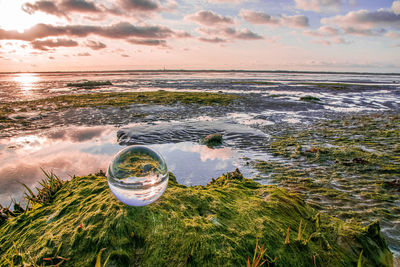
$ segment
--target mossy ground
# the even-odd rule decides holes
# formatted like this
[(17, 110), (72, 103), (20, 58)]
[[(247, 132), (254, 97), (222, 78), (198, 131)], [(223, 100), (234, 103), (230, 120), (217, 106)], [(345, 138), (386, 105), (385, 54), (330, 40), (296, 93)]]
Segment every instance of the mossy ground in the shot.
[(108, 266), (242, 266), (246, 264), (248, 258), (252, 259), (256, 244), (263, 244), (267, 250), (263, 257), (269, 266), (355, 266), (362, 250), (362, 266), (392, 266), (392, 256), (379, 232), (379, 226), (376, 222), (366, 227), (355, 224), (349, 224), (318, 212), (305, 203), (299, 196), (274, 186), (264, 186), (245, 178), (236, 170), (210, 182), (207, 186), (187, 187), (176, 183), (172, 174), (167, 189), (162, 197), (153, 204), (142, 207), (129, 207), (118, 201), (109, 191), (105, 177), (100, 175), (91, 175), (84, 177), (76, 177), (65, 183), (55, 196), (52, 202), (43, 205), (35, 204), (32, 209), (8, 220), (0, 227), (0, 266), (10, 266), (12, 262), (16, 264), (55, 264), (63, 261), (62, 266), (94, 266), (98, 254), (103, 248), (102, 263), (109, 255)]
[(308, 129), (297, 129), (273, 137), (267, 151), (276, 157), (277, 161), (254, 161), (254, 166), (264, 173), (264, 177), (280, 186), (290, 189), (302, 194), (303, 198), (314, 207), (329, 214), (350, 222), (368, 223), (373, 220), (379, 220), (384, 228), (388, 231), (386, 235), (392, 246), (400, 250), (400, 243), (395, 232), (396, 226), (400, 218), (400, 193), (395, 185), (400, 176), (400, 116), (392, 114), (374, 114), (376, 115), (348, 116), (338, 120), (322, 122)]

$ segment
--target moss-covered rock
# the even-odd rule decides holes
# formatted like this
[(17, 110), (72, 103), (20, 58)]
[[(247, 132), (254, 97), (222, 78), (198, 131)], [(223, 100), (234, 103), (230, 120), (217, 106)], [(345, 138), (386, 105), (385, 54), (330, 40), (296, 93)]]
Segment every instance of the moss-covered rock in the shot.
[(222, 266), (244, 266), (248, 259), (252, 260), (257, 243), (264, 246), (255, 252), (266, 251), (261, 257), (270, 265), (285, 266), (355, 266), (361, 253), (363, 266), (392, 266), (392, 255), (380, 233), (379, 224), (375, 223), (365, 227), (355, 224), (349, 224), (324, 214), (319, 213), (308, 205), (297, 195), (275, 186), (264, 186), (243, 177), (238, 170), (222, 176), (205, 186), (188, 187), (178, 184), (172, 175), (167, 189), (162, 197), (153, 204), (142, 207), (131, 207), (123, 204), (113, 197), (108, 188), (106, 178), (102, 176), (75, 177), (64, 184), (50, 203), (44, 205), (34, 204), (32, 209), (16, 217), (8, 219), (0, 228), (0, 266), (7, 266), (24, 263), (28, 265), (39, 264), (47, 265), (60, 263), (64, 266), (94, 266), (98, 254), (102, 263), (108, 256), (107, 266)]
[(206, 145), (210, 147), (217, 146), (222, 144), (223, 138), (221, 133), (213, 133), (215, 134), (210, 134), (200, 140), (200, 143)]

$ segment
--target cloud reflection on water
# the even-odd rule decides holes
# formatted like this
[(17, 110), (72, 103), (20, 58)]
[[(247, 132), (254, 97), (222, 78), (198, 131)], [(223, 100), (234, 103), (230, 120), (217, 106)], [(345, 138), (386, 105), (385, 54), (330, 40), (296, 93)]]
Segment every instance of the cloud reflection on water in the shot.
[[(37, 185), (40, 180), (45, 177), (40, 168), (48, 171), (52, 171), (62, 179), (68, 179), (74, 175), (85, 175), (98, 172), (101, 168), (105, 172), (114, 154), (123, 148), (117, 142), (116, 134), (118, 129), (111, 126), (85, 127), (74, 126), (50, 130), (41, 134), (16, 137), (0, 140), (0, 204), (7, 205), (12, 197), (18, 201), (22, 199), (24, 189), (20, 182), (31, 188)], [(232, 149), (225, 147), (212, 149), (206, 146), (191, 142), (159, 144), (150, 146), (161, 153), (166, 160), (169, 170), (173, 172), (180, 183), (190, 185), (207, 184), (212, 177), (217, 177), (228, 171), (232, 171), (237, 167), (239, 155)]]

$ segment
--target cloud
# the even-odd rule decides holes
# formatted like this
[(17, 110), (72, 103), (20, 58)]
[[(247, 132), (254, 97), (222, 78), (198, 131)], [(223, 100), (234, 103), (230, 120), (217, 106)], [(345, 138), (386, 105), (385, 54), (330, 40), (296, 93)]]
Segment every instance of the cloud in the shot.
[(90, 48), (94, 50), (98, 50), (103, 49), (107, 47), (104, 43), (91, 40), (88, 40), (85, 44), (85, 46)]
[(57, 38), (59, 39), (51, 39), (39, 40), (35, 40), (31, 42), (32, 48), (44, 51), (48, 51), (50, 48), (61, 47), (74, 47), (78, 46), (78, 43), (76, 41), (69, 39)]
[(360, 10), (358, 11), (353, 11), (346, 14), (342, 16), (337, 16), (329, 18), (325, 18), (321, 19), (321, 23), (327, 25), (336, 25), (342, 29), (345, 33), (350, 34), (361, 36), (370, 36), (381, 35), (388, 31), (384, 28), (395, 28), (400, 29), (400, 14), (395, 14), (394, 11), (381, 9), (377, 11)]
[(211, 11), (205, 11), (203, 10), (191, 15), (186, 16), (185, 19), (189, 20), (194, 21), (202, 25), (209, 26), (216, 26), (230, 24), (234, 24), (234, 22), (232, 18), (231, 17), (227, 17), (221, 16)]
[(313, 36), (335, 36), (339, 34), (339, 29), (333, 27), (327, 26), (322, 26), (316, 30), (308, 30), (304, 32), (306, 35)]
[(317, 12), (328, 11), (338, 11), (343, 3), (345, 1), (341, 0), (295, 0), (296, 8), (304, 10), (309, 10)]
[(91, 2), (83, 0), (62, 0), (61, 3), (61, 7), (70, 11), (81, 12), (101, 12), (100, 8), (97, 7), (94, 2)]
[(248, 10), (241, 10), (240, 16), (247, 21), (253, 24), (265, 24), (277, 26), (287, 26), (301, 28), (309, 27), (309, 21), (307, 17), (303, 15), (285, 16), (287, 15), (276, 16), (272, 16), (263, 12), (260, 12)]
[(87, 52), (83, 53), (80, 53), (76, 54), (76, 56), (83, 57), (91, 56), (91, 54)]
[(241, 30), (239, 30), (239, 31), (233, 28), (226, 28), (223, 30), (226, 35), (235, 39), (246, 40), (258, 40), (263, 39), (263, 37), (247, 29)]
[(210, 38), (200, 37), (202, 38), (199, 38), (200, 41), (210, 43), (223, 43), (227, 42), (226, 40), (218, 37)]
[(52, 1), (38, 1), (34, 3), (26, 3), (22, 6), (22, 10), (29, 14), (32, 14), (36, 12), (36, 11), (40, 11), (49, 14), (57, 16), (66, 16), (66, 14), (58, 8), (58, 6)]
[(121, 54), (121, 57), (131, 57), (129, 55), (125, 54)]
[(390, 31), (386, 33), (385, 36), (393, 39), (397, 39), (400, 38), (400, 33), (398, 32)]
[(400, 1), (394, 1), (392, 5), (392, 9), (395, 14), (399, 15), (400, 13)]
[(13, 30), (9, 31), (0, 29), (0, 40), (16, 40), (31, 41), (42, 38), (59, 36), (86, 37), (90, 35), (96, 35), (108, 38), (115, 39), (140, 38), (163, 39), (175, 36), (176, 37), (181, 38), (187, 36), (182, 34), (182, 32), (175, 32), (166, 27), (160, 26), (136, 26), (126, 22), (121, 22), (110, 26), (100, 26), (78, 25), (55, 26), (47, 24), (38, 24), (29, 29), (26, 30), (22, 33)]
[(247, 29), (237, 30), (234, 28), (230, 27), (226, 27), (224, 28), (198, 28), (197, 31), (203, 34), (208, 35), (200, 41), (204, 41), (208, 40), (209, 42), (213, 40), (215, 41), (219, 40), (214, 38), (224, 39), (220, 37), (223, 36), (227, 39), (251, 40), (259, 40), (264, 39), (263, 36), (257, 34)]
[(83, 0), (69, 0), (53, 1), (42, 0), (32, 3), (26, 3), (22, 6), (22, 10), (28, 13), (28, 14), (32, 14), (38, 11), (41, 12), (69, 19), (69, 13), (73, 12), (88, 13), (99, 13), (103, 11), (102, 9), (97, 6), (94, 2)]
[(242, 2), (246, 2), (243, 0), (208, 0), (208, 2), (213, 3), (231, 3), (238, 4)]
[[(45, 0), (40, 0), (32, 3), (26, 3), (21, 7), (24, 11), (30, 14), (37, 12), (41, 12), (60, 17), (64, 17), (69, 20), (72, 13), (94, 14), (103, 15), (111, 14), (117, 16), (125, 16), (138, 15), (143, 17), (147, 17), (153, 13), (175, 9), (177, 5), (174, 0), (120, 0), (112, 2), (106, 2), (103, 4), (98, 4), (99, 1), (77, 0), (57, 0), (53, 1)], [(86, 19), (95, 20), (102, 17), (95, 17), (85, 16)]]
[(166, 47), (166, 42), (165, 40), (151, 39), (128, 39), (127, 41), (132, 44), (138, 45), (155, 46), (161, 46)]
[(349, 42), (344, 39), (340, 37), (335, 37), (337, 38), (334, 38), (330, 40), (326, 40), (322, 39), (318, 40), (313, 40), (314, 43), (320, 44), (324, 45), (329, 46), (333, 44), (347, 44), (351, 43)]
[(148, 11), (155, 11), (159, 9), (160, 8), (158, 3), (150, 0), (120, 0), (120, 2), (124, 8), (129, 10)]

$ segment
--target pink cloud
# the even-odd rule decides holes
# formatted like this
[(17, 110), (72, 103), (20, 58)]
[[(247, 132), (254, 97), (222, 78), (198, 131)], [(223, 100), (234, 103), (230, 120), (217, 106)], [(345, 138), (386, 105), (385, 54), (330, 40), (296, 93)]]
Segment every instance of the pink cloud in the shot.
[(202, 37), (198, 39), (203, 42), (214, 43), (225, 43), (226, 41), (227, 40), (218, 37), (210, 38), (209, 38)]
[(194, 21), (202, 25), (209, 26), (217, 26), (229, 24), (234, 24), (233, 18), (229, 17), (225, 17), (217, 14), (211, 11), (205, 11), (203, 10), (191, 15), (186, 16), (185, 19), (189, 20)]
[(248, 10), (241, 10), (240, 16), (247, 21), (253, 24), (264, 24), (278, 26), (295, 27), (300, 28), (304, 28), (309, 26), (309, 22), (307, 17), (303, 15), (285, 16), (287, 15), (276, 16), (272, 16), (263, 12), (260, 12)]
[(335, 36), (339, 34), (339, 30), (336, 28), (328, 26), (322, 26), (316, 30), (308, 30), (304, 32), (306, 35), (313, 36)]
[(394, 1), (392, 4), (392, 9), (394, 13), (398, 15), (399, 13), (400, 15), (400, 1)]
[(35, 40), (31, 42), (32, 48), (44, 51), (48, 51), (50, 48), (61, 47), (74, 47), (78, 46), (78, 43), (76, 41), (69, 39), (57, 38), (59, 39), (51, 39), (39, 40)]
[(181, 32), (176, 32), (164, 26), (136, 26), (126, 22), (121, 22), (110, 26), (76, 25), (57, 26), (46, 24), (38, 24), (27, 30), (22, 33), (15, 31), (9, 31), (0, 29), (0, 40), (17, 40), (32, 41), (40, 38), (62, 36), (85, 37), (92, 35), (96, 35), (113, 39), (125, 39), (134, 37), (137, 38), (159, 38), (163, 39), (174, 36), (181, 38), (189, 35), (190, 34), (185, 35)]
[(98, 50), (103, 49), (107, 47), (104, 43), (91, 40), (89, 40), (85, 43), (86, 47), (88, 47), (94, 50)]
[(296, 8), (304, 10), (309, 10), (317, 12), (328, 11), (338, 11), (343, 3), (345, 1), (341, 0), (295, 0)]
[(388, 31), (384, 28), (395, 28), (400, 29), (400, 14), (395, 14), (394, 11), (381, 9), (377, 11), (360, 10), (358, 11), (353, 11), (346, 14), (332, 17), (326, 18), (321, 19), (321, 23), (327, 25), (335, 25), (341, 28), (345, 33), (360, 36), (376, 36), (384, 34)]
[(165, 40), (151, 39), (128, 39), (127, 41), (132, 44), (140, 45), (153, 46), (159, 46), (166, 47), (166, 42)]

